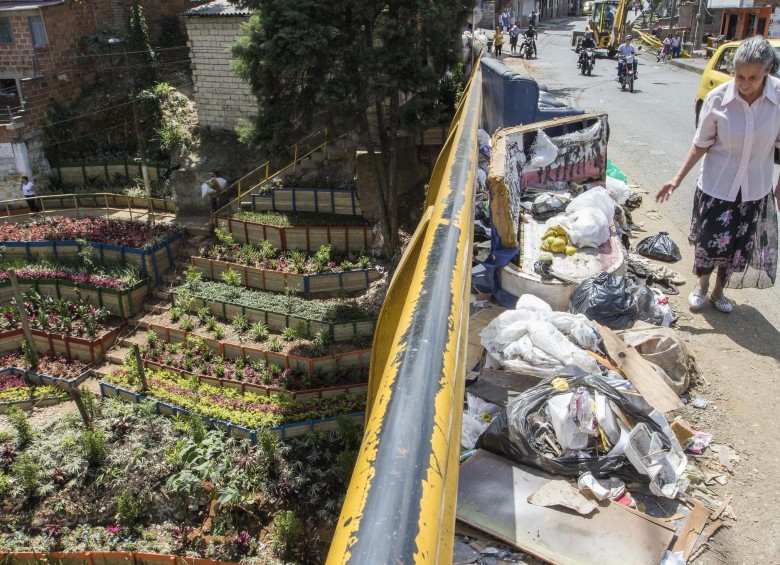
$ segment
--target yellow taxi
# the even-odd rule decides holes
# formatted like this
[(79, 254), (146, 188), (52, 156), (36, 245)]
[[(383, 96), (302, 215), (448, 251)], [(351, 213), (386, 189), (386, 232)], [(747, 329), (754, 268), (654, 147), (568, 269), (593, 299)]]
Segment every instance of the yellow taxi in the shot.
[[(698, 125), (700, 111), (704, 100), (706, 96), (712, 89), (725, 82), (733, 78), (734, 70), (734, 63), (733, 63), (735, 52), (741, 41), (732, 41), (719, 46), (705, 67), (696, 97), (695, 106), (695, 113), (696, 125)], [(780, 39), (769, 39), (770, 43), (780, 56)], [(777, 72), (775, 76), (780, 76)]]

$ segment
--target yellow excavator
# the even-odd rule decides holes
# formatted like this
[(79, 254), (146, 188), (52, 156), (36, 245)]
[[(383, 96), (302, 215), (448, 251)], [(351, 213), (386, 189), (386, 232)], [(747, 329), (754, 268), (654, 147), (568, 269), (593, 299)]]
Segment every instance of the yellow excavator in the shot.
[[(594, 0), (591, 17), (585, 30), (592, 32), (595, 41), (600, 49), (606, 49), (609, 57), (614, 56), (626, 33), (626, 22), (629, 0)], [(579, 31), (572, 31), (572, 46), (576, 46), (579, 39), (585, 32)]]

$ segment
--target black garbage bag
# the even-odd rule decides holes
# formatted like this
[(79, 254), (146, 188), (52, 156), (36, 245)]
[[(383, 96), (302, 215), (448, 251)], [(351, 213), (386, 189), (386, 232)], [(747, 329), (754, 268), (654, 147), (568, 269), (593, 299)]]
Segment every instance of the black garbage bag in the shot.
[(663, 314), (658, 305), (657, 299), (650, 288), (634, 283), (630, 278), (602, 272), (582, 282), (571, 294), (569, 300), (569, 312), (574, 314), (581, 313), (588, 318), (612, 329), (623, 329), (629, 327), (637, 319), (656, 325), (662, 325)]
[(645, 238), (637, 244), (636, 249), (637, 253), (646, 257), (667, 262), (676, 262), (681, 260), (681, 254), (679, 248), (675, 242), (668, 236), (668, 232), (661, 232), (656, 235)]
[(479, 438), (475, 447), (500, 455), (518, 463), (529, 465), (554, 474), (576, 477), (589, 470), (595, 477), (616, 476), (628, 481), (639, 481), (648, 482), (648, 477), (638, 472), (624, 454), (587, 459), (561, 456), (553, 458), (546, 457), (535, 445), (535, 435), (528, 417), (541, 411), (548, 400), (555, 396), (572, 392), (579, 386), (586, 388), (592, 397), (596, 391), (610, 399), (634, 424), (645, 423), (652, 432), (659, 432), (666, 449), (670, 448), (671, 444), (661, 428), (647, 413), (636, 408), (618, 391), (597, 376), (568, 377), (569, 390), (562, 392), (545, 383), (536, 386), (522, 393), (512, 400)]

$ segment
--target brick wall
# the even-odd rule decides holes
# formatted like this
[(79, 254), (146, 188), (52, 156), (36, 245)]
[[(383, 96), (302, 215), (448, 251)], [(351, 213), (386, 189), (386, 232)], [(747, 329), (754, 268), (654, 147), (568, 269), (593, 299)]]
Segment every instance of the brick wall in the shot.
[(240, 118), (251, 116), (256, 110), (256, 100), (247, 84), (233, 73), (230, 66), (232, 56), (229, 51), (241, 35), (240, 25), (249, 19), (246, 17), (218, 16), (220, 17), (186, 17), (195, 93), (200, 126), (232, 131)]

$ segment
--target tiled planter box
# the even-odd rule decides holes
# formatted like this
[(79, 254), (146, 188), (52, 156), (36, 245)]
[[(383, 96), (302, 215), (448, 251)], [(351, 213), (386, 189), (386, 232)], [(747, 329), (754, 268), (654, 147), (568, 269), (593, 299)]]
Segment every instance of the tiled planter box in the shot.
[(333, 226), (291, 226), (281, 227), (240, 220), (230, 217), (217, 216), (215, 219), (216, 227), (225, 229), (233, 235), (233, 239), (239, 243), (259, 244), (267, 239), (276, 248), (282, 250), (297, 249), (307, 251), (316, 251), (323, 245), (329, 244), (335, 249), (343, 251), (357, 252), (369, 248), (373, 239), (371, 226), (347, 226), (343, 227)]
[[(142, 310), (142, 304), (149, 294), (149, 285), (147, 281), (140, 281), (128, 289), (118, 290), (82, 284), (77, 284), (71, 281), (54, 279), (40, 279), (32, 281), (19, 279), (20, 291), (25, 292), (32, 288), (36, 289), (40, 293), (59, 298), (63, 297), (75, 301), (79, 296), (88, 300), (90, 304), (108, 309), (112, 314), (126, 319), (132, 317)], [(14, 295), (10, 281), (2, 281), (0, 285), (0, 303), (10, 302)], [(78, 296), (74, 289), (79, 289)]]
[(258, 194), (251, 194), (252, 211), (307, 212), (346, 215), (361, 215), (360, 207), (356, 190), (342, 189), (308, 188), (272, 188), (268, 193)]
[[(251, 361), (264, 361), (267, 365), (275, 364), (285, 369), (291, 369), (312, 374), (318, 371), (328, 372), (347, 367), (368, 367), (371, 355), (371, 349), (364, 349), (340, 354), (314, 358), (271, 352), (260, 348), (216, 340), (208, 337), (198, 336), (217, 354), (227, 358), (236, 359), (241, 358)], [(146, 323), (144, 327), (153, 331), (163, 340), (169, 343), (185, 343), (188, 337), (195, 334), (177, 328), (156, 324)]]
[[(51, 333), (38, 330), (32, 330), (33, 344), (30, 344), (40, 353), (52, 352), (61, 353), (70, 358), (93, 362), (102, 361), (106, 351), (112, 346), (121, 330), (125, 327), (126, 322), (122, 322), (119, 326), (110, 330), (93, 340)], [(16, 350), (24, 338), (24, 331), (21, 328), (0, 333), (0, 354)]]
[[(152, 398), (101, 381), (99, 384), (102, 397), (117, 398), (125, 402), (138, 403), (149, 400), (155, 403), (158, 414), (169, 416), (187, 416), (192, 415), (199, 416), (212, 429), (217, 429), (229, 435), (243, 439), (249, 439), (254, 445), (257, 440), (257, 430), (253, 430), (204, 416), (195, 414), (187, 410), (162, 402), (156, 401)], [(283, 440), (309, 433), (336, 430), (338, 417), (330, 417), (323, 419), (284, 425), (270, 428), (271, 433)], [(361, 412), (344, 415), (362, 424), (366, 413)]]
[(332, 292), (338, 290), (353, 291), (367, 289), (373, 281), (381, 277), (376, 269), (359, 269), (334, 273), (310, 274), (289, 273), (273, 270), (262, 269), (239, 264), (200, 257), (192, 257), (192, 264), (207, 278), (213, 280), (222, 280), (221, 275), (230, 268), (241, 273), (242, 283), (245, 287), (263, 290), (282, 292), (289, 288), (305, 294), (324, 292)]
[[(128, 263), (138, 266), (142, 273), (157, 282), (161, 281), (163, 276), (174, 266), (182, 240), (182, 233), (177, 233), (165, 241), (152, 248), (144, 249), (125, 247), (101, 243), (87, 242), (86, 245), (97, 251), (100, 262)], [(29, 258), (40, 257), (54, 259), (75, 259), (84, 246), (76, 240), (63, 240), (61, 241), (6, 241), (1, 243), (5, 248), (4, 257), (8, 258), (21, 257)]]

